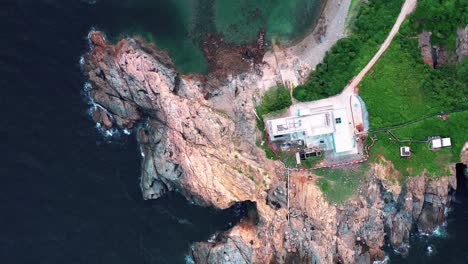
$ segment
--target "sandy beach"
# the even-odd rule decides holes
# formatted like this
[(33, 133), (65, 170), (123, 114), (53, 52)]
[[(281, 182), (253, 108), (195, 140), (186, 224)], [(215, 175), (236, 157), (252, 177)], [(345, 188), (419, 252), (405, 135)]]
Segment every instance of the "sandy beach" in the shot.
[(328, 0), (312, 32), (305, 36), (301, 41), (286, 49), (286, 53), (299, 57), (303, 63), (308, 64), (313, 70), (316, 65), (322, 61), (325, 54), (337, 41), (345, 36), (345, 23), (351, 2), (351, 0)]
[(345, 36), (345, 23), (351, 2), (351, 0), (328, 0), (325, 4), (318, 20), (313, 29), (301, 40), (297, 41), (290, 46), (286, 47), (274, 46), (272, 50), (266, 53), (263, 60), (272, 68), (269, 73), (265, 71), (266, 75), (264, 79), (267, 79), (269, 74), (280, 75), (283, 84), (289, 87), (295, 86), (304, 82), (311, 71), (315, 69), (316, 65), (322, 61), (326, 53), (337, 41)]

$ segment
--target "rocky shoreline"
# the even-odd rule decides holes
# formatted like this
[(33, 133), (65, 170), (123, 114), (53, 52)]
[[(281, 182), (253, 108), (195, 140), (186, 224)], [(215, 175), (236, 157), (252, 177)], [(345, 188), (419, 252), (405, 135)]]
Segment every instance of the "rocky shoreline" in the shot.
[[(226, 208), (237, 202), (247, 201), (256, 202), (257, 214), (216, 237), (215, 241), (195, 243), (191, 249), (191, 256), (196, 263), (363, 263), (384, 259), (382, 248), (386, 242), (403, 254), (407, 251), (410, 234), (414, 228), (428, 234), (445, 221), (445, 213), (450, 203), (452, 191), (456, 189), (455, 175), (431, 179), (423, 175), (412, 177), (402, 186), (393, 183), (391, 163), (372, 164), (367, 176), (368, 181), (362, 184), (358, 193), (343, 205), (332, 205), (327, 202), (315, 182), (316, 176), (308, 172), (294, 172), (290, 179), (290, 213), (285, 207), (285, 171), (279, 163), (266, 159), (264, 152), (256, 146), (262, 139), (256, 127), (256, 117), (253, 111), (257, 100), (267, 88), (283, 81), (277, 64), (265, 63), (247, 72), (214, 82), (208, 76), (182, 75), (176, 71), (169, 55), (137, 39), (125, 39), (113, 46), (108, 44), (99, 32), (90, 32), (93, 49), (85, 57), (83, 70), (92, 87), (89, 92), (97, 107), (93, 108), (92, 119), (106, 128), (132, 129), (136, 134), (142, 154), (141, 173), (141, 188), (145, 199), (155, 199), (170, 191), (179, 191), (188, 199), (198, 204)], [(290, 70), (299, 81), (302, 77), (300, 66)]]

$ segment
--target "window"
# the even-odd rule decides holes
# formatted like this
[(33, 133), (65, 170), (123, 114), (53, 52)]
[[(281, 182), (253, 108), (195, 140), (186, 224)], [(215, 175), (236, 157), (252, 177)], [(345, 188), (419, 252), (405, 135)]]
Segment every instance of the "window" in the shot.
[(341, 118), (335, 118), (335, 123), (337, 124), (341, 124)]

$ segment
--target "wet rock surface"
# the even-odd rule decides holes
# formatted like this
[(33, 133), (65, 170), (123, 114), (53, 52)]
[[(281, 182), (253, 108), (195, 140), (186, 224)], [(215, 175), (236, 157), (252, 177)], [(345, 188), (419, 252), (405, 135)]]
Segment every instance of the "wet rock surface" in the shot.
[(106, 128), (132, 129), (136, 135), (142, 156), (141, 169), (141, 188), (145, 199), (155, 199), (172, 190), (179, 191), (188, 199), (198, 204), (226, 208), (237, 202), (246, 201), (255, 202), (258, 215), (254, 222), (251, 218), (218, 235), (213, 240), (192, 244), (190, 255), (196, 263), (370, 263), (384, 258), (382, 248), (386, 241), (404, 254), (413, 227), (428, 233), (445, 220), (445, 212), (450, 200), (450, 192), (456, 186), (455, 177), (428, 178), (424, 176), (411, 177), (402, 187), (392, 183), (390, 169), (381, 165), (373, 165), (358, 192), (343, 205), (331, 205), (324, 197), (316, 182), (318, 177), (308, 172), (292, 172), (288, 189), (283, 166), (266, 158), (264, 152), (255, 145), (262, 139), (256, 127), (255, 103), (265, 90), (280, 80), (272, 64), (266, 64), (251, 71), (221, 80), (211, 81), (210, 76), (182, 75), (177, 72), (167, 54), (137, 39), (125, 39), (114, 45), (107, 44), (99, 32), (93, 32), (89, 35), (94, 48), (85, 56), (84, 72), (93, 87), (88, 91), (94, 103), (92, 118)]

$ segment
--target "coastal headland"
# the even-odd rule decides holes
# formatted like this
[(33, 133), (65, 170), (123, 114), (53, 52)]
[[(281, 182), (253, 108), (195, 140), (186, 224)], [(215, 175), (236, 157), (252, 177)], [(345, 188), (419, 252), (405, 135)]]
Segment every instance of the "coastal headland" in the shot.
[[(365, 167), (354, 165), (346, 168), (357, 170), (362, 179), (356, 192), (342, 204), (330, 203), (317, 183), (322, 179), (314, 170), (288, 170), (280, 161), (268, 159), (259, 145), (264, 143), (261, 131), (257, 129), (258, 117), (255, 110), (264, 93), (271, 87), (282, 85), (291, 88), (306, 81), (309, 73), (322, 59), (335, 42), (346, 34), (345, 19), (351, 0), (329, 0), (326, 4), (315, 28), (302, 40), (288, 47), (273, 46), (271, 50), (263, 50), (261, 33), (257, 45), (250, 47), (257, 52), (248, 52), (238, 47), (234, 50), (227, 47), (220, 53), (233, 52), (242, 62), (242, 68), (236, 63), (227, 63), (222, 72), (205, 75), (179, 73), (167, 53), (137, 38), (126, 38), (113, 45), (108, 43), (101, 32), (90, 32), (89, 37), (92, 48), (84, 57), (83, 70), (91, 85), (89, 96), (93, 101), (92, 118), (105, 129), (114, 128), (132, 130), (137, 138), (141, 152), (141, 189), (145, 199), (156, 199), (169, 191), (179, 191), (189, 200), (202, 205), (226, 208), (238, 202), (248, 201), (256, 203), (256, 211), (230, 230), (219, 234), (212, 240), (193, 244), (189, 250), (194, 263), (367, 263), (386, 258), (382, 248), (387, 240), (394, 249), (403, 253), (407, 252), (412, 227), (416, 225), (419, 231), (429, 233), (445, 221), (445, 214), (451, 199), (450, 193), (457, 188), (453, 169), (446, 177), (430, 178), (424, 173), (414, 175), (401, 185), (392, 178), (395, 171), (391, 162), (370, 163)], [(354, 89), (344, 91), (354, 93)], [(223, 62), (213, 59), (218, 64)]]

